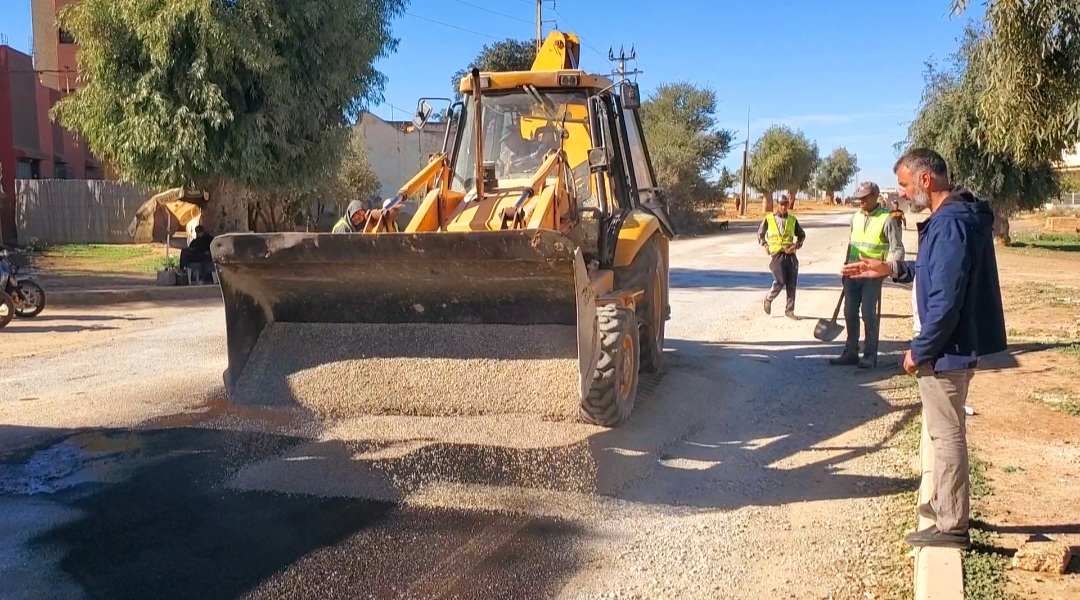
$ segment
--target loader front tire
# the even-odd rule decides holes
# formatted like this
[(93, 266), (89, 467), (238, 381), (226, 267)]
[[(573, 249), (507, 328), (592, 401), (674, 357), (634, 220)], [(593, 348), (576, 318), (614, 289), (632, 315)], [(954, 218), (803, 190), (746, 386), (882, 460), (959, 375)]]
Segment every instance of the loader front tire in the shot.
[(644, 291), (644, 296), (637, 305), (637, 319), (640, 330), (640, 367), (643, 372), (656, 373), (663, 370), (663, 349), (667, 315), (668, 293), (666, 282), (666, 274), (657, 234), (647, 241), (634, 258), (630, 265), (617, 269), (615, 273), (615, 287), (619, 289), (638, 289)]
[(640, 350), (639, 345), (639, 330), (634, 312), (627, 308), (610, 305), (597, 307), (598, 327), (600, 338), (600, 352), (589, 391), (580, 408), (581, 418), (588, 423), (608, 427), (620, 425), (628, 419), (634, 407), (637, 391)]

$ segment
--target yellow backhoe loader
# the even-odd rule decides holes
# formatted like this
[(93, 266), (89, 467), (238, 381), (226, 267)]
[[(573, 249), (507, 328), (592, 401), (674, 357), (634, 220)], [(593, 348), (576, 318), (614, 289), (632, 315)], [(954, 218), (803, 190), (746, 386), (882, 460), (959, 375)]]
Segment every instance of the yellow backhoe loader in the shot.
[[(636, 401), (639, 373), (660, 371), (668, 307), (668, 243), (673, 234), (641, 129), (637, 84), (589, 74), (579, 68), (580, 40), (572, 34), (551, 32), (528, 72), (473, 72), (460, 80), (461, 99), (451, 106), (444, 150), (399, 190), (386, 212), (417, 194), (422, 198), (412, 219), (399, 230), (377, 213), (361, 234), (248, 233), (220, 235), (211, 244), (224, 296), (229, 365), (224, 378), (231, 396), (245, 402), (274, 403), (282, 396), (328, 414), (469, 414), (539, 410), (554, 413), (552, 398), (572, 403), (572, 418), (611, 427), (627, 421)], [(466, 408), (453, 405), (461, 397)]]

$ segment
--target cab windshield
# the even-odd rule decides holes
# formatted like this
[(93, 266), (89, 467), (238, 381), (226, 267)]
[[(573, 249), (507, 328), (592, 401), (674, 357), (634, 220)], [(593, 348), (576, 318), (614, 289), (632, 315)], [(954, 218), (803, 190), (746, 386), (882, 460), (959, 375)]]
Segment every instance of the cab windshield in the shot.
[[(507, 92), (492, 92), (482, 96), (483, 111), (483, 162), (495, 164), (495, 175), (500, 181), (530, 178), (542, 164), (546, 153), (561, 146), (567, 154), (568, 161), (577, 180), (579, 171), (583, 172), (583, 183), (588, 187), (587, 153), (591, 143), (588, 127), (587, 97), (585, 91), (563, 92), (550, 92), (538, 91), (535, 97), (522, 88)], [(465, 97), (465, 118), (458, 127), (461, 132), (453, 167), (452, 190), (467, 192), (475, 187), (476, 166), (475, 129), (475, 100), (471, 97)]]

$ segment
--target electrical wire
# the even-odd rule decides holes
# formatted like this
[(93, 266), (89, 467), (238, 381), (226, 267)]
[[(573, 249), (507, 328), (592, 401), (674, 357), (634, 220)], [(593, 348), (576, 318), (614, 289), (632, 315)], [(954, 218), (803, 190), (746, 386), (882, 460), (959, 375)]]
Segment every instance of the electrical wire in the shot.
[(534, 21), (525, 19), (500, 12), (462, 0), (453, 0), (457, 3), (509, 19), (533, 25)]
[(409, 11), (405, 11), (406, 14), (419, 19), (450, 28), (473, 34), (492, 39), (499, 40), (504, 39), (499, 37), (465, 28), (440, 21), (416, 14)]
[(579, 29), (575, 27), (568, 19), (553, 6), (552, 6), (551, 10), (567, 24), (569, 30), (578, 34), (579, 37), (584, 45), (593, 51), (603, 59), (608, 57), (591, 45), (581, 34)]

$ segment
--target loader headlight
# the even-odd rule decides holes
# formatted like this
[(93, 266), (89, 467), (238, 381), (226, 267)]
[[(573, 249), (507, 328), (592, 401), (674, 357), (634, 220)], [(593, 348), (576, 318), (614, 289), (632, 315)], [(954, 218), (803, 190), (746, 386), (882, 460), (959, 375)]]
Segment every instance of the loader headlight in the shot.
[(558, 76), (558, 82), (560, 86), (568, 86), (570, 87), (579, 85), (579, 76), (574, 74), (563, 74)]

